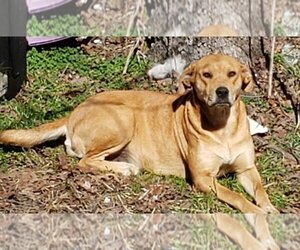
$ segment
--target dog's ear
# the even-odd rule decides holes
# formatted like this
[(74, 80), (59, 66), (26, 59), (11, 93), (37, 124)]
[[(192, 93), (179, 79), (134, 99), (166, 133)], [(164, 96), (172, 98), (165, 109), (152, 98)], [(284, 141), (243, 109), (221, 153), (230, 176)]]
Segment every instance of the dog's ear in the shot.
[(254, 84), (252, 74), (250, 68), (248, 66), (241, 64), (241, 68), (242, 84), (242, 90), (246, 92), (251, 92), (253, 89), (254, 88)]
[(183, 73), (180, 76), (178, 82), (179, 82), (178, 87), (178, 93), (182, 94), (184, 93), (186, 89), (191, 88), (195, 81), (195, 73), (196, 63), (194, 62), (192, 63), (184, 69)]

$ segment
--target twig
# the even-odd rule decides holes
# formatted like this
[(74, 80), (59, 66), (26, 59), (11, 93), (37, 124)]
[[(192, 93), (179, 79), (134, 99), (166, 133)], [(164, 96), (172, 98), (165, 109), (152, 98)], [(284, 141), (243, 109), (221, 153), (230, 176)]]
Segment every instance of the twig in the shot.
[(267, 189), (269, 187), (274, 185), (275, 184), (277, 183), (274, 182), (264, 185), (264, 188)]
[(139, 225), (138, 231), (143, 231), (145, 227), (148, 223), (149, 221), (152, 217), (153, 216), (147, 216), (146, 218), (140, 226)]
[(129, 53), (127, 57), (126, 63), (123, 71), (123, 74), (126, 74), (128, 69), (129, 64), (132, 56), (134, 55), (140, 44), (141, 38), (139, 37), (137, 37), (135, 45), (133, 46)]
[(156, 244), (157, 244), (155, 240), (151, 248), (151, 250), (157, 249), (156, 248)]
[(263, 149), (261, 148), (269, 149), (276, 152), (281, 154), (284, 158), (294, 162), (298, 164), (300, 163), (300, 160), (297, 155), (296, 155), (292, 152), (291, 148), (288, 148), (290, 152), (289, 152), (278, 147), (273, 144), (270, 144), (266, 142), (262, 139), (258, 137), (254, 137), (261, 145), (258, 146), (257, 149)]
[(138, 27), (141, 27), (143, 32), (143, 35), (147, 34), (146, 33), (146, 27), (144, 23), (139, 19), (138, 21), (137, 19), (137, 23)]
[(141, 55), (142, 59), (145, 61), (147, 57), (143, 52), (139, 50), (138, 52), (137, 50), (137, 54)]
[(270, 98), (272, 96), (273, 84), (272, 85), (273, 78), (274, 56), (275, 46), (276, 38), (274, 35), (274, 28), (275, 16), (276, 4), (276, 0), (273, 0), (272, 11), (271, 29), (272, 44), (271, 55), (270, 62), (269, 79), (268, 97)]
[(132, 249), (129, 245), (124, 234), (122, 229), (119, 223), (117, 225), (122, 238), (122, 240), (125, 245), (125, 249)]
[(271, 27), (271, 32), (270, 30), (271, 37), (274, 37), (274, 25), (275, 21), (276, 5), (276, 0), (273, 0), (272, 7)]
[(126, 206), (125, 206), (123, 201), (120, 196), (121, 195), (117, 195), (117, 197), (125, 211), (128, 213), (130, 213), (130, 212)]
[(272, 95), (273, 87), (273, 76), (274, 60), (274, 54), (276, 38), (273, 35), (272, 39), (272, 43), (271, 41), (272, 45), (271, 54), (270, 62), (269, 77), (269, 84), (268, 93), (268, 97), (269, 99)]
[(145, 198), (146, 194), (147, 196), (150, 191), (151, 190), (149, 190), (145, 190), (147, 191), (143, 193), (138, 199), (139, 201)]
[(286, 112), (282, 106), (281, 102), (279, 100), (278, 105), (279, 107), (285, 117), (290, 118), (290, 117), (287, 112)]
[(127, 29), (126, 36), (129, 36), (130, 34), (130, 32), (136, 22), (137, 19), (139, 14), (142, 3), (142, 0), (138, 0), (136, 4), (136, 6), (135, 11), (131, 18)]
[(251, 98), (255, 99), (258, 98), (262, 99), (265, 97), (262, 95), (255, 95), (241, 94), (242, 97), (246, 98), (250, 98), (251, 100)]
[(67, 64), (63, 71), (62, 70), (61, 76), (65, 75), (65, 74), (69, 67), (69, 64)]
[(274, 145), (268, 145), (264, 146), (264, 148), (272, 150), (281, 154), (282, 156), (283, 157), (289, 160), (297, 163), (297, 164), (299, 163), (299, 159), (293, 154), (289, 153), (286, 151)]
[(115, 190), (107, 184), (103, 181), (102, 180), (102, 184), (107, 188), (112, 191)]

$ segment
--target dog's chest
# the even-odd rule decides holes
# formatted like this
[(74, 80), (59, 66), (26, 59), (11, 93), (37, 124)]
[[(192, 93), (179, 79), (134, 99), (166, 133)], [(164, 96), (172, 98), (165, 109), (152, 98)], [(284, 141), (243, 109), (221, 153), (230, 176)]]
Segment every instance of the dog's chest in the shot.
[(218, 177), (219, 177), (231, 172), (234, 172), (234, 163), (237, 157), (237, 154), (235, 150), (227, 144), (226, 145), (222, 145), (216, 153), (216, 156), (219, 160), (219, 164), (217, 164), (215, 169), (214, 170), (214, 175)]
[(218, 165), (220, 166), (216, 169), (215, 174), (215, 175), (219, 177), (222, 176), (227, 173), (232, 172), (234, 171), (233, 164), (236, 158), (236, 157), (232, 151), (229, 147), (226, 147), (223, 151), (219, 151), (218, 157), (221, 159), (221, 164)]
[(201, 159), (201, 167), (209, 171), (213, 175), (217, 176), (218, 174), (219, 176), (222, 171), (223, 174), (229, 172), (233, 171), (232, 167), (234, 164), (237, 158), (240, 153), (240, 151), (239, 147), (230, 145), (230, 144), (223, 142), (222, 144), (220, 143), (208, 144), (200, 146), (200, 150), (199, 154)]
[(236, 157), (234, 153), (234, 148), (230, 147), (227, 143), (223, 143), (225, 144), (219, 146), (218, 148), (219, 149), (215, 151), (215, 153), (221, 160), (223, 165), (230, 165), (234, 162)]

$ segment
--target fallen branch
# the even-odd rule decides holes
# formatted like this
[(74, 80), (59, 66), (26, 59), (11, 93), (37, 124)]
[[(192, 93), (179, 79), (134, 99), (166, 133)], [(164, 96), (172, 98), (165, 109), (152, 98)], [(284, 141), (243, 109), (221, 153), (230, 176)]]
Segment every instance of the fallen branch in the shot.
[(271, 53), (270, 63), (269, 76), (269, 81), (268, 96), (269, 98), (272, 96), (273, 84), (273, 74), (274, 60), (274, 56), (275, 46), (276, 38), (274, 34), (274, 26), (275, 18), (276, 4), (276, 0), (273, 0), (272, 8), (272, 12), (271, 29), (272, 44)]
[(135, 45), (133, 46), (129, 52), (129, 53), (127, 57), (126, 63), (123, 70), (123, 74), (126, 74), (130, 63), (131, 58), (132, 58), (138, 49), (140, 45), (141, 39), (141, 37), (137, 37)]
[(142, 6), (142, 0), (138, 0), (136, 4), (135, 12), (134, 13), (131, 18), (127, 29), (126, 36), (130, 36), (130, 33), (136, 22), (138, 18), (139, 13)]
[(258, 137), (254, 137), (255, 139), (261, 143), (261, 145), (256, 148), (259, 149), (263, 149), (261, 148), (268, 149), (269, 149), (273, 151), (274, 152), (280, 153), (282, 156), (283, 157), (288, 160), (297, 163), (295, 164), (300, 164), (300, 159), (292, 152), (290, 152), (290, 153), (285, 150), (282, 149), (278, 147), (273, 144), (271, 144), (267, 143)]
[(276, 39), (274, 35), (272, 38), (272, 43), (271, 41), (272, 45), (271, 54), (270, 62), (269, 77), (269, 82), (268, 95), (269, 99), (272, 95), (273, 87), (273, 75), (274, 61), (274, 57), (275, 45)]

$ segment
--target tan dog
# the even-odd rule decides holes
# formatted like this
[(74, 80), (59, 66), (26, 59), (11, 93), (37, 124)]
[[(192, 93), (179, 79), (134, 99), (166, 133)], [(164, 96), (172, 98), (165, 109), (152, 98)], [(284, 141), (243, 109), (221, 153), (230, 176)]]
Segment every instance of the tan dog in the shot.
[[(276, 212), (263, 188), (259, 174), (255, 165), (255, 156), (253, 143), (250, 134), (245, 107), (240, 98), (240, 93), (243, 88), (246, 92), (251, 89), (251, 75), (248, 68), (241, 64), (234, 58), (223, 55), (209, 55), (190, 65), (182, 74), (182, 79), (194, 89), (186, 95), (171, 95), (146, 91), (114, 91), (104, 92), (88, 99), (80, 105), (67, 117), (30, 130), (9, 130), (0, 132), (0, 143), (30, 147), (66, 135), (66, 150), (69, 155), (82, 158), (79, 163), (80, 168), (87, 171), (99, 171), (108, 170), (127, 175), (131, 173), (136, 174), (143, 168), (159, 174), (172, 175), (191, 178), (194, 185), (203, 192), (214, 192), (219, 199), (246, 213)], [(238, 179), (248, 193), (255, 198), (256, 206), (244, 197), (219, 184), (215, 178), (229, 172), (236, 172)]]

